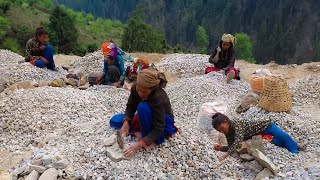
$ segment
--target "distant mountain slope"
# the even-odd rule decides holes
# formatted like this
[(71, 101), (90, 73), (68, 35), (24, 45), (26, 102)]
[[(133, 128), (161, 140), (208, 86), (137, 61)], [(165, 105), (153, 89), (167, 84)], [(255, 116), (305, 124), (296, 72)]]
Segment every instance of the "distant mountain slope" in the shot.
[(190, 48), (196, 47), (196, 29), (198, 25), (203, 25), (209, 34), (210, 40), (210, 48), (214, 47), (218, 42), (222, 33), (226, 32), (230, 33), (243, 32), (249, 34), (254, 43), (254, 51), (255, 59), (260, 63), (266, 63), (275, 60), (280, 64), (291, 63), (299, 63), (320, 60), (320, 19), (320, 1), (316, 0), (303, 1), (297, 0), (271, 0), (267, 1), (263, 0), (161, 0), (157, 1), (143, 0), (97, 0), (93, 1), (83, 0), (55, 0), (56, 2), (65, 4), (77, 10), (82, 10), (87, 12), (91, 12), (96, 16), (100, 16), (114, 19), (118, 19), (124, 22), (128, 19), (134, 10), (135, 6), (140, 3), (145, 9), (147, 17), (147, 22), (153, 25), (157, 29), (164, 33), (169, 44), (173, 45), (181, 43)]

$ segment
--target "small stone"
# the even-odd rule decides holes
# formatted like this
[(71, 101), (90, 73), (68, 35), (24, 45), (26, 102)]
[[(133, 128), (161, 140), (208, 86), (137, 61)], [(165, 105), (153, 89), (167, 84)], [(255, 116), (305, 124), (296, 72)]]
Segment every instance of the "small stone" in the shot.
[(251, 161), (255, 158), (254, 157), (248, 154), (241, 154), (240, 157), (242, 160), (247, 161)]
[(23, 81), (18, 84), (18, 89), (31, 89), (36, 87), (32, 84), (35, 84), (31, 82), (33, 81)]
[(62, 160), (61, 160), (57, 162), (53, 163), (53, 165), (52, 166), (57, 169), (62, 169), (66, 168), (69, 164), (68, 160), (64, 159)]
[(41, 87), (48, 86), (48, 82), (44, 80), (39, 80), (38, 83), (38, 87)]
[(80, 86), (81, 86), (85, 85), (88, 81), (88, 77), (84, 75), (80, 76), (80, 84), (79, 82)]
[(39, 173), (37, 171), (33, 170), (25, 179), (26, 180), (38, 180), (39, 176)]
[(270, 177), (274, 174), (267, 168), (264, 168), (261, 172), (256, 175), (255, 180), (263, 180), (268, 177)]
[(26, 168), (27, 167), (19, 167), (21, 168), (16, 168), (12, 173), (12, 174), (17, 176), (22, 173), (23, 173)]
[(85, 90), (89, 88), (90, 86), (89, 82), (85, 83), (87, 84), (77, 87), (81, 90)]
[[(124, 156), (122, 150), (123, 149), (120, 149), (117, 143), (115, 143), (111, 146), (107, 147), (107, 152), (106, 152), (108, 157), (113, 161), (116, 162), (118, 162), (122, 160), (129, 160), (130, 158)], [(127, 147), (125, 144), (124, 149), (128, 148)]]
[(41, 159), (43, 160), (43, 164), (44, 166), (48, 165), (52, 163), (52, 158), (49, 156), (45, 156)]
[(114, 144), (116, 141), (116, 135), (114, 134), (112, 135), (104, 141), (104, 145), (106, 146), (110, 146)]
[(54, 81), (53, 79), (49, 85), (53, 87), (65, 87), (66, 85), (63, 79), (55, 79)]
[(38, 160), (34, 160), (30, 163), (33, 165), (35, 165), (39, 166), (43, 165), (43, 159), (36, 159)]
[(34, 170), (40, 173), (43, 173), (47, 168), (43, 166), (31, 165), (29, 167), (30, 172), (31, 171), (33, 171)]
[(193, 167), (194, 166), (194, 162), (192, 160), (188, 160), (187, 163), (187, 164), (189, 167)]
[(241, 143), (241, 148), (237, 150), (239, 154), (244, 154), (248, 152), (248, 145), (244, 142)]
[(57, 180), (58, 172), (55, 168), (51, 168), (47, 170), (40, 176), (39, 180)]
[(78, 81), (73, 78), (66, 78), (65, 84), (66, 83), (68, 85), (74, 86), (78, 86)]

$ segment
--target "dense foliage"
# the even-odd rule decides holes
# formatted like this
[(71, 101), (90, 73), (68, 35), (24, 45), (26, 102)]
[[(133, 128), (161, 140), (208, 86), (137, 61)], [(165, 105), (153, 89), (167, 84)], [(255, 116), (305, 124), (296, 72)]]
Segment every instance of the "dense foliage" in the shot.
[[(37, 27), (42, 26), (46, 27), (50, 34), (50, 43), (56, 45), (56, 52), (63, 53), (70, 53), (78, 55), (83, 55), (88, 52), (92, 52), (98, 49), (101, 43), (111, 40), (120, 45), (121, 45), (120, 39), (125, 25), (118, 20), (114, 20), (99, 18), (95, 18), (91, 13), (77, 12), (63, 6), (59, 6), (60, 10), (67, 19), (62, 18), (50, 24), (50, 16), (56, 6), (52, 0), (0, 0), (0, 49), (9, 49), (24, 56), (25, 46), (28, 39), (33, 37)], [(63, 30), (63, 35), (59, 33), (58, 29)], [(71, 33), (65, 37), (64, 37), (65, 33)], [(66, 44), (62, 46), (62, 42)], [(72, 28), (73, 24), (75, 28)], [(69, 43), (64, 42), (65, 40)]]
[(223, 33), (234, 33), (242, 32), (249, 35), (253, 43), (253, 47), (254, 59), (259, 63), (266, 63), (274, 60), (279, 63), (301, 63), (313, 60), (320, 60), (320, 28), (320, 1), (316, 0), (305, 1), (297, 0), (248, 0), (244, 1), (234, 0), (163, 0), (156, 1), (142, 0), (130, 0), (128, 4), (126, 0), (120, 0), (115, 3), (113, 0), (97, 0), (93, 1), (77, 0), (55, 0), (58, 2), (65, 3), (70, 7), (80, 10), (91, 12), (96, 16), (119, 19), (125, 22), (129, 18), (137, 4), (142, 4), (147, 17), (146, 22), (152, 25), (155, 29), (164, 33), (167, 42), (171, 45), (181, 44), (194, 50), (198, 50), (198, 42), (196, 34), (199, 25), (203, 26), (208, 34), (209, 40), (209, 49), (217, 45)]
[(123, 36), (122, 37), (122, 48), (127, 51), (132, 52), (158, 52), (162, 53), (166, 51), (166, 45), (163, 34), (154, 31), (151, 26), (145, 23), (144, 23), (143, 19), (145, 18), (144, 14), (141, 8), (138, 8), (133, 17), (129, 19), (127, 27), (125, 27)]

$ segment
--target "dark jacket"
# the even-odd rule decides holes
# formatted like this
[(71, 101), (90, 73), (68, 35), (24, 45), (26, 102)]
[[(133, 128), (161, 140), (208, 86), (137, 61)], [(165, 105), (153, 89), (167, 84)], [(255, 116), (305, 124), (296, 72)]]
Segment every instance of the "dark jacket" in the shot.
[(234, 67), (235, 61), (235, 51), (233, 45), (230, 46), (229, 49), (225, 50), (222, 50), (222, 40), (219, 45), (219, 46), (221, 49), (220, 53), (219, 54), (219, 58), (217, 63), (215, 63), (214, 64), (213, 59), (217, 53), (216, 47), (212, 55), (210, 56), (209, 61), (211, 63), (213, 63), (216, 68), (222, 69), (226, 71), (233, 67)]
[[(152, 124), (152, 129), (148, 135), (144, 137), (143, 138), (144, 141), (149, 145), (156, 141), (161, 135), (164, 131), (165, 125), (165, 114), (168, 114), (172, 119), (174, 118), (173, 113), (173, 112), (169, 98), (165, 91), (162, 88), (158, 87), (152, 92), (151, 93), (146, 101), (149, 105), (152, 111), (152, 117), (153, 115)], [(130, 125), (131, 123), (139, 103), (142, 102), (142, 101), (136, 89), (136, 85), (135, 85), (131, 88), (131, 92), (128, 100), (126, 109), (125, 113), (125, 117), (129, 122)]]

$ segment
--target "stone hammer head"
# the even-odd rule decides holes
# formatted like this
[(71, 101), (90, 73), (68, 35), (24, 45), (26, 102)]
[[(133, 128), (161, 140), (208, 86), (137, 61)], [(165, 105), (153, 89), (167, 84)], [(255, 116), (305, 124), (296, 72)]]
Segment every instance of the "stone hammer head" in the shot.
[(124, 149), (124, 138), (122, 136), (120, 131), (117, 131), (116, 133), (117, 141), (116, 139), (118, 146), (119, 144), (119, 148), (121, 149)]

